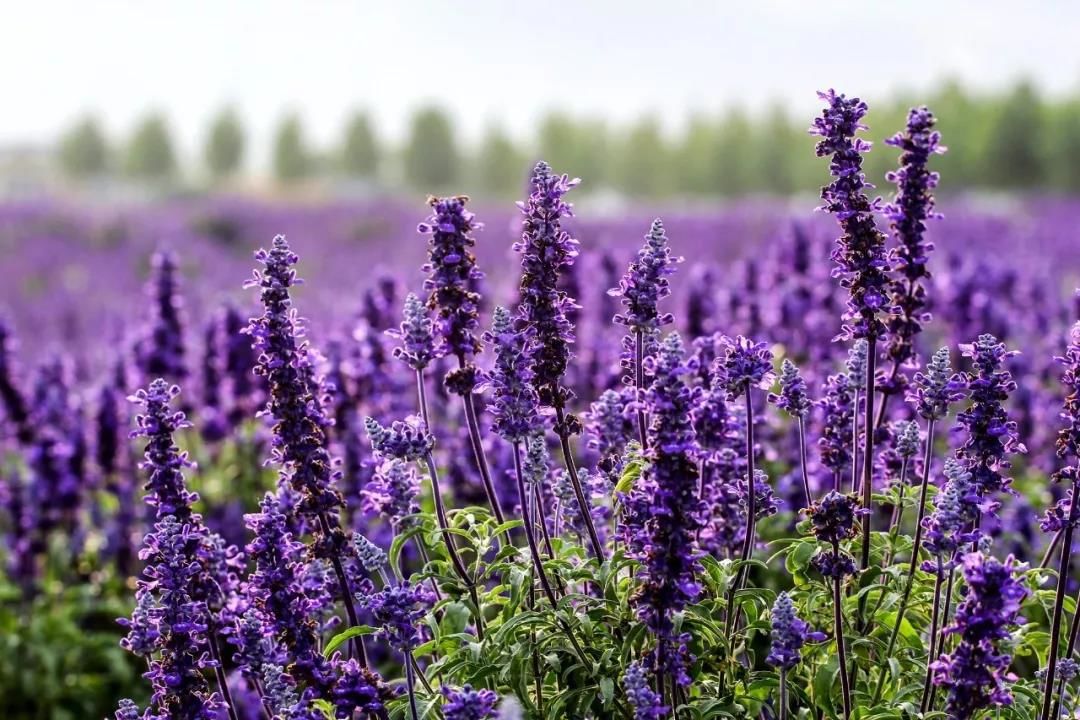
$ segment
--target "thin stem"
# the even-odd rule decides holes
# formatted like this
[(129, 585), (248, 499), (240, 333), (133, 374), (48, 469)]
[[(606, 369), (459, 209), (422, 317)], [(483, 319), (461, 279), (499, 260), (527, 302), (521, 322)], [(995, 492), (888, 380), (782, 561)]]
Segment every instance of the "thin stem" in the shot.
[(1044, 569), (1048, 567), (1062, 537), (1063, 529), (1059, 529), (1053, 536), (1044, 554), (1039, 566), (1039, 569)]
[(859, 465), (859, 431), (860, 427), (859, 418), (859, 408), (860, 392), (857, 386), (853, 394), (852, 448), (851, 456), (852, 461), (851, 491), (854, 492), (858, 489)]
[(411, 720), (419, 720), (419, 715), (415, 695), (415, 678), (413, 664), (408, 661), (405, 662), (406, 670), (406, 681)]
[(728, 594), (727, 605), (726, 634), (730, 644), (735, 623), (735, 598), (743, 583), (747, 574), (747, 563), (753, 550), (757, 511), (754, 472), (754, 423), (751, 390), (747, 387), (744, 394), (746, 416), (747, 495), (747, 520), (744, 540), (740, 555), (741, 563)]
[[(842, 598), (842, 578), (839, 574), (833, 578), (833, 593), (834, 615), (835, 636), (843, 699), (843, 707), (845, 720), (851, 716), (851, 689), (848, 673), (846, 652), (843, 629)], [(833, 549), (834, 555), (839, 555), (839, 545), (838, 541), (833, 541)]]
[(206, 634), (211, 657), (215, 664), (214, 670), (218, 686), (227, 709), (230, 720), (238, 720), (238, 716), (235, 710), (224, 667), (217, 638), (214, 618), (210, 617)]
[[(1078, 632), (1080, 628), (1080, 623), (1075, 611), (1070, 624), (1069, 635), (1066, 651), (1062, 657), (1072, 659), (1075, 650)], [(1060, 718), (1060, 707), (1062, 701), (1060, 695), (1055, 699), (1054, 708), (1051, 714), (1055, 718)], [(1077, 592), (1075, 607), (1080, 608), (1080, 591)]]
[[(865, 384), (864, 445), (862, 475), (862, 505), (864, 509), (872, 510), (874, 433), (874, 404), (875, 394), (874, 390), (876, 355), (876, 337), (870, 336), (867, 340), (867, 358)], [(862, 536), (861, 569), (868, 569), (870, 562), (870, 547), (872, 514), (868, 513), (862, 520)]]
[(787, 673), (786, 669), (781, 669), (779, 675), (778, 702), (778, 707), (777, 720), (786, 720), (787, 714)]
[(941, 561), (939, 557), (937, 567), (934, 594), (934, 598), (929, 637), (929, 645), (923, 691), (920, 706), (921, 712), (925, 713), (929, 699), (932, 676), (931, 666), (934, 660), (934, 654), (938, 633), (938, 626), (940, 615), (940, 605), (941, 593), (944, 577)]
[(458, 553), (453, 535), (450, 530), (450, 526), (445, 506), (442, 497), (437, 469), (432, 455), (430, 451), (425, 454), (424, 459), (431, 479), (436, 515), (448, 554), (453, 568), (467, 588), (475, 606), (475, 617), (478, 639), (483, 639), (483, 619), (475, 583), (465, 567)]
[[(337, 554), (332, 553), (330, 559), (339, 587), (350, 627), (358, 626), (359, 622), (352, 595), (344, 568), (340, 558)], [(350, 641), (354, 652), (364, 667), (369, 666), (366, 645), (362, 636), (356, 636)], [(330, 522), (326, 512), (320, 512), (317, 517), (322, 535), (327, 540), (333, 538)]]
[[(552, 606), (553, 610), (557, 607), (557, 598), (552, 588), (543, 565), (532, 522), (526, 516), (524, 524), (525, 531), (532, 560), (542, 587)], [(528, 493), (525, 487), (521, 459), (520, 442), (513, 443), (514, 464), (519, 500), (523, 509), (527, 508)]]
[(603, 563), (605, 559), (604, 549), (596, 530), (590, 508), (591, 506), (585, 495), (579, 479), (569, 440), (569, 430), (567, 426), (565, 412), (561, 402), (555, 406), (557, 433), (560, 439), (565, 465), (578, 503), (581, 516), (584, 522), (593, 552), (598, 561)]
[[(931, 458), (933, 448), (935, 425), (935, 419), (929, 419), (923, 455), (923, 468), (914, 537), (911, 557), (904, 589), (886, 651), (882, 657), (887, 658), (892, 657), (893, 652), (900, 628), (903, 621), (913, 584), (923, 537), (923, 520), (925, 515)], [(874, 705), (879, 700), (883, 686), (885, 674), (884, 669), (874, 695)], [(935, 598), (935, 614), (937, 611), (937, 598)]]
[(425, 427), (430, 428), (429, 412), (423, 370), (416, 370), (416, 379), (418, 400), (418, 404)]
[(805, 420), (801, 414), (798, 418), (798, 433), (801, 474), (806, 503), (807, 508), (813, 503), (813, 499), (810, 487), (808, 472), (807, 454), (805, 436)]
[[(1044, 689), (1041, 716), (1042, 720), (1049, 720), (1052, 701), (1052, 692), (1056, 674), (1059, 648), (1062, 617), (1064, 610), (1064, 601), (1071, 559), (1072, 540), (1078, 505), (1074, 502), (1070, 502), (1070, 510), (1064, 529), (1056, 588), (1054, 609), (1052, 616), (1050, 646)], [(1080, 473), (1077, 473), (1073, 483), (1072, 498), (1076, 499), (1080, 494)]]
[(642, 399), (644, 388), (644, 370), (643, 366), (644, 356), (644, 333), (638, 328), (635, 332), (635, 361), (634, 365), (635, 397), (638, 406), (637, 411), (637, 420), (639, 441), (643, 450), (648, 450), (647, 426), (648, 422), (647, 415)]
[[(942, 624), (943, 628), (948, 627), (951, 610), (951, 603), (953, 591), (955, 572), (955, 565), (950, 571), (946, 582), (945, 593), (945, 603)], [(936, 645), (936, 655), (940, 655), (944, 652), (946, 637), (943, 633), (939, 633)], [(937, 686), (935, 685), (930, 688), (929, 699), (927, 705), (928, 709), (933, 707), (937, 690)]]
[(505, 517), (495, 490), (492, 480), (489, 466), (480, 433), (475, 404), (474, 394), (462, 395), (471, 444), (475, 460), (478, 467), (487, 497), (497, 522), (501, 525), (505, 522)]

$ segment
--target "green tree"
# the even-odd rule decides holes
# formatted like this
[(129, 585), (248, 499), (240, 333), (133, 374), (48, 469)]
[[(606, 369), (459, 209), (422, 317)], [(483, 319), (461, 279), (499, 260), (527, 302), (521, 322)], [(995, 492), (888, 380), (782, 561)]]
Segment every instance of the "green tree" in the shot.
[(623, 141), (617, 164), (616, 185), (620, 190), (634, 197), (657, 197), (666, 194), (671, 188), (669, 177), (670, 166), (669, 153), (656, 117), (645, 117), (632, 126)]
[(576, 148), (578, 140), (575, 122), (567, 114), (553, 112), (546, 115), (541, 121), (538, 131), (538, 158), (548, 163), (555, 172), (568, 174), (572, 176), (580, 175), (580, 160)]
[(213, 178), (220, 180), (233, 175), (241, 168), (245, 150), (245, 133), (239, 118), (233, 109), (227, 108), (221, 111), (212, 122), (205, 142), (204, 155), (206, 166)]
[(759, 130), (755, 132), (753, 145), (757, 168), (755, 190), (777, 195), (788, 195), (796, 189), (796, 170), (793, 160), (802, 149), (794, 133), (794, 124), (781, 105), (775, 104), (768, 110)]
[(673, 181), (676, 189), (681, 193), (693, 195), (706, 195), (715, 193), (714, 150), (716, 143), (716, 125), (710, 118), (700, 115), (695, 115), (690, 119), (678, 148), (674, 153)]
[(102, 175), (106, 172), (108, 161), (108, 151), (107, 142), (97, 120), (88, 115), (65, 133), (59, 142), (58, 157), (61, 168), (65, 174), (72, 178), (81, 179)]
[(1053, 151), (1048, 156), (1051, 160), (1051, 178), (1055, 188), (1072, 193), (1080, 192), (1080, 98), (1074, 98), (1064, 103), (1056, 109), (1050, 135)]
[(513, 141), (503, 129), (497, 126), (492, 126), (487, 129), (477, 153), (475, 171), (477, 187), (485, 193), (494, 197), (518, 197), (523, 191), (527, 178), (526, 162), (522, 154)]
[(611, 162), (609, 134), (606, 124), (599, 120), (587, 120), (577, 124), (575, 135), (576, 169), (573, 174), (582, 178), (584, 190), (597, 190), (609, 182), (609, 167)]
[(753, 147), (753, 135), (749, 119), (743, 110), (734, 107), (726, 116), (717, 130), (712, 166), (714, 176), (713, 185), (724, 196), (735, 196), (747, 193), (752, 189), (755, 158), (752, 157)]
[(160, 114), (152, 114), (145, 118), (137, 127), (128, 147), (125, 168), (129, 175), (140, 179), (162, 181), (171, 179), (176, 173), (176, 159), (169, 129), (165, 120)]
[(346, 127), (341, 159), (342, 169), (346, 175), (352, 177), (373, 178), (377, 177), (379, 162), (379, 147), (372, 121), (366, 112), (359, 111), (353, 114)]
[(1045, 177), (1043, 151), (1040, 145), (1044, 131), (1044, 116), (1041, 101), (1030, 82), (1021, 82), (1004, 98), (992, 122), (987, 144), (982, 153), (985, 163), (985, 174), (988, 181), (994, 186), (1007, 189), (1020, 189), (1036, 187), (1044, 183)]
[(418, 110), (413, 116), (409, 138), (404, 154), (405, 179), (412, 187), (422, 191), (431, 192), (448, 189), (457, 182), (460, 174), (460, 161), (451, 120), (441, 109), (432, 106)]
[(298, 181), (308, 176), (312, 169), (312, 159), (306, 146), (301, 120), (296, 114), (288, 114), (281, 122), (276, 133), (273, 156), (273, 165), (275, 177), (280, 181), (287, 184)]

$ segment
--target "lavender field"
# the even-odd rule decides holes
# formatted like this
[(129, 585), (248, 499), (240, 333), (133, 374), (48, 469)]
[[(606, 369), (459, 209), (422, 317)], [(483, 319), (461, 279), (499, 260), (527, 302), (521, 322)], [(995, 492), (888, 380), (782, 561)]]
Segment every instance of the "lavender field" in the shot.
[(872, 150), (897, 158), (889, 177), (863, 178), (864, 134), (861, 102), (827, 92), (814, 127), (824, 189), (820, 199), (747, 200), (710, 208), (634, 207), (618, 214), (573, 204), (576, 180), (538, 162), (520, 206), (448, 197), (300, 204), (214, 197), (105, 208), (50, 201), (0, 205), (0, 544), (0, 718), (239, 719), (730, 718), (1055, 718), (1076, 713), (1079, 584), (1072, 563), (1080, 448), (1080, 201), (1050, 197), (939, 197), (934, 163), (941, 145), (930, 112), (916, 107), (896, 136)]

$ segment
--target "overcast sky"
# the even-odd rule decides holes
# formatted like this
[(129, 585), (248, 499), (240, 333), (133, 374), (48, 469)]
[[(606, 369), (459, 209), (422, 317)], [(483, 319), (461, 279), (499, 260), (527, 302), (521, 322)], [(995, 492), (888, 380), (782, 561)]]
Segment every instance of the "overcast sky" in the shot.
[(186, 151), (198, 146), (209, 116), (226, 102), (238, 108), (253, 136), (253, 151), (260, 157), (283, 110), (299, 110), (314, 143), (333, 141), (352, 107), (370, 108), (383, 135), (400, 138), (410, 109), (432, 100), (450, 110), (467, 137), (475, 137), (490, 123), (499, 122), (523, 138), (540, 115), (553, 108), (620, 121), (653, 111), (672, 129), (695, 110), (709, 110), (737, 103), (754, 108), (779, 99), (798, 112), (815, 112), (814, 89), (831, 86), (872, 99), (899, 89), (920, 90), (946, 77), (956, 77), (979, 89), (997, 88), (1025, 75), (1054, 95), (1080, 87), (1080, 2), (1048, 2), (915, 0), (707, 2), (703, 0), (457, 0), (451, 1), (191, 0), (187, 2), (8, 0), (0, 11), (0, 144), (52, 141), (76, 116), (91, 111), (101, 115), (111, 136), (127, 135), (138, 117), (152, 109), (165, 112)]

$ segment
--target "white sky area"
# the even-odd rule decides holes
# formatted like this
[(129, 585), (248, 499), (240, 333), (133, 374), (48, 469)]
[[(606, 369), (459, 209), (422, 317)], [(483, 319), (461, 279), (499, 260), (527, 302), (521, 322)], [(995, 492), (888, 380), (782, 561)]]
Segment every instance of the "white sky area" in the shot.
[(370, 109), (383, 138), (401, 139), (411, 109), (432, 101), (450, 110), (464, 138), (473, 140), (489, 125), (498, 122), (519, 138), (528, 138), (539, 117), (552, 108), (619, 123), (654, 112), (668, 129), (677, 129), (691, 113), (739, 105), (755, 110), (774, 100), (810, 117), (818, 106), (813, 90), (829, 86), (870, 99), (901, 90), (917, 92), (954, 77), (976, 90), (999, 89), (1024, 75), (1051, 96), (1080, 88), (1080, 3), (923, 0), (842, 2), (830, 0), (711, 2), (688, 0), (507, 0), (405, 1), (257, 0), (123, 1), (4, 0), (0, 6), (0, 145), (49, 142), (85, 111), (98, 114), (112, 138), (127, 137), (138, 118), (150, 110), (164, 111), (185, 154), (196, 152), (210, 116), (229, 103), (244, 117), (255, 164), (263, 164), (274, 128), (285, 110), (299, 111), (312, 145), (336, 143), (347, 114), (358, 106)]

